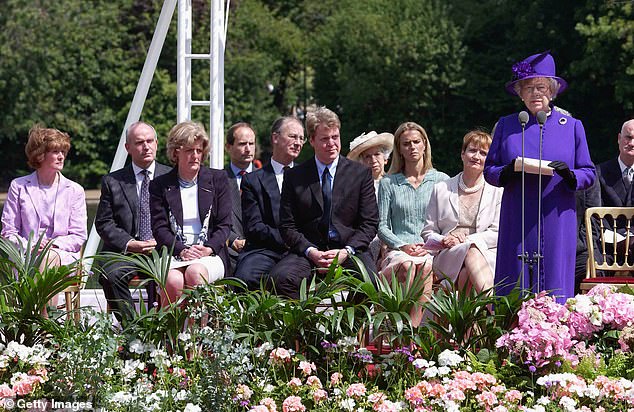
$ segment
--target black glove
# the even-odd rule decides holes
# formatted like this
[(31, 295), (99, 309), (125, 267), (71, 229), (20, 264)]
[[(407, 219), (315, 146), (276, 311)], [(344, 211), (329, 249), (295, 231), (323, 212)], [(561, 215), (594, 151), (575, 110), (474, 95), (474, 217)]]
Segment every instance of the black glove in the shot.
[(569, 168), (569, 167), (565, 162), (561, 161), (553, 161), (548, 164), (549, 167), (552, 167), (555, 171), (572, 190), (576, 189), (577, 181), (576, 177), (573, 172)]
[(514, 173), (516, 173), (514, 169), (515, 161), (517, 159), (513, 159), (510, 163), (503, 167), (500, 173), (499, 180), (500, 186), (505, 186), (508, 182)]

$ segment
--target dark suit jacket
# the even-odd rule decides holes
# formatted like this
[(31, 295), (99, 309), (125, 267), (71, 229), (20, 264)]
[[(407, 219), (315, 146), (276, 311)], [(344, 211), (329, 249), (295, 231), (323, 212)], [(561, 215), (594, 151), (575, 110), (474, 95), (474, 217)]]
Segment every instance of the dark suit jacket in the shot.
[(633, 205), (632, 200), (631, 187), (629, 191), (622, 177), (622, 173), (617, 158), (613, 158), (597, 166), (596, 170), (601, 189), (601, 194), (602, 206), (609, 207), (624, 207)]
[(243, 176), (241, 186), (242, 193), (241, 197), (242, 215), (247, 242), (244, 252), (256, 249), (268, 249), (280, 253), (286, 252), (287, 248), (281, 236), (279, 229), (279, 210), (281, 197), (274, 171), (272, 165), (268, 164), (263, 168)]
[[(202, 167), (198, 176), (198, 207), (201, 223), (211, 206), (211, 213), (208, 230), (208, 238), (204, 245), (213, 249), (214, 253), (222, 258), (225, 267), (225, 273), (229, 273), (228, 256), (226, 243), (231, 226), (231, 206), (228, 181), (224, 171)], [(169, 219), (169, 211), (171, 210), (178, 224), (183, 225), (183, 212), (177, 171), (175, 167), (171, 172), (156, 178), (150, 184), (150, 205), (152, 220), (153, 233), (157, 243), (157, 248), (164, 246), (170, 248), (174, 245), (173, 255), (177, 257), (186, 245), (175, 240), (175, 234), (172, 230)]]
[[(130, 240), (138, 238), (138, 206), (139, 200), (136, 187), (136, 181), (132, 165), (130, 164), (107, 175), (102, 178), (100, 202), (97, 209), (95, 221), (96, 230), (104, 242), (102, 250), (113, 252), (123, 252)], [(170, 167), (157, 162), (155, 165), (154, 178), (162, 175), (170, 171)]]
[(286, 172), (283, 184), (280, 211), (280, 232), (288, 247), (295, 253), (302, 255), (308, 247), (316, 247), (321, 250), (350, 246), (360, 252), (366, 251), (369, 244), (376, 234), (378, 222), (378, 210), (371, 170), (361, 163), (351, 161), (340, 155), (332, 191), (331, 222), (341, 238), (341, 244), (335, 245), (329, 244), (327, 229), (321, 231), (319, 223), (323, 212), (323, 201), (320, 180), (318, 175), (316, 162), (314, 157)]
[[(229, 164), (225, 168), (227, 175), (231, 201), (231, 215), (232, 227), (229, 235), (228, 242), (229, 246), (238, 238), (244, 239), (245, 237), (243, 226), (240, 189), (237, 184), (236, 177)], [(229, 247), (229, 252), (232, 255), (237, 256), (239, 253)]]

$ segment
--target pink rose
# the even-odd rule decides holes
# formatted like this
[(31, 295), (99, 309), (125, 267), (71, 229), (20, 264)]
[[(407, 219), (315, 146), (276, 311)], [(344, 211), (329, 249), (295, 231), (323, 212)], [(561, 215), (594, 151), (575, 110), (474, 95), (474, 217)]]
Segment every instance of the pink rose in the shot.
[(297, 396), (288, 396), (283, 402), (282, 408), (284, 412), (303, 412), (306, 410), (305, 406), (301, 403), (301, 398)]

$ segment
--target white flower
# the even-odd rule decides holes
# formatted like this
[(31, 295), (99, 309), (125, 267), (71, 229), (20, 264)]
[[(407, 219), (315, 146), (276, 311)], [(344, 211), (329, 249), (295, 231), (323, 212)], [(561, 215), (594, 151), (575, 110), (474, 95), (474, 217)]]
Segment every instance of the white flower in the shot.
[(540, 405), (547, 405), (551, 402), (549, 398), (544, 396), (543, 396), (539, 398), (536, 403)]
[(576, 407), (575, 407), (577, 402), (573, 399), (569, 397), (565, 396), (564, 396), (559, 400), (559, 405), (567, 412), (572, 412), (576, 411)]
[(264, 386), (263, 390), (266, 394), (267, 393), (273, 392), (273, 391), (275, 388), (272, 384), (268, 384)]
[(188, 403), (185, 407), (184, 412), (201, 412), (201, 408), (198, 406), (191, 403)]
[(463, 358), (456, 351), (452, 351), (447, 349), (442, 352), (438, 357), (438, 362), (440, 366), (454, 367), (458, 365), (463, 362)]
[(595, 399), (599, 397), (601, 394), (600, 390), (595, 386), (595, 385), (591, 384), (587, 386), (583, 392), (582, 396), (585, 396), (591, 399)]
[(451, 370), (448, 366), (442, 366), (438, 368), (438, 375), (441, 376), (447, 375), (450, 374)]
[(121, 405), (125, 405), (131, 402), (134, 398), (132, 394), (128, 392), (123, 391), (119, 391), (119, 392), (114, 393), (111, 398), (111, 402)]
[(129, 348), (130, 352), (138, 354), (143, 354), (145, 351), (145, 346), (142, 341), (138, 340), (140, 339), (136, 339), (131, 342), (130, 343)]
[(191, 334), (190, 334), (186, 332), (182, 332), (178, 334), (178, 340), (180, 340), (184, 342), (188, 342), (191, 338)]
[(340, 402), (340, 407), (345, 410), (349, 411), (353, 411), (356, 404), (354, 400), (352, 398), (348, 398), (343, 400)]
[(179, 390), (181, 391), (177, 392), (174, 398), (179, 401), (183, 401), (187, 399), (187, 391), (183, 390)]
[(445, 400), (443, 403), (444, 409), (448, 412), (460, 412), (460, 406), (453, 401), (449, 400)]
[(424, 359), (415, 359), (412, 363), (415, 368), (419, 369), (423, 368), (427, 368), (435, 365), (435, 362), (433, 361), (428, 361)]
[(337, 345), (343, 347), (344, 349), (349, 347), (353, 347), (358, 345), (358, 341), (356, 337), (345, 337), (343, 338), (342, 338), (337, 341)]
[(274, 348), (272, 344), (268, 342), (266, 342), (261, 345), (253, 350), (254, 355), (258, 358), (264, 357), (266, 353)]
[(431, 367), (425, 370), (424, 375), (425, 378), (434, 378), (434, 377), (438, 376), (439, 372), (438, 368), (434, 366)]

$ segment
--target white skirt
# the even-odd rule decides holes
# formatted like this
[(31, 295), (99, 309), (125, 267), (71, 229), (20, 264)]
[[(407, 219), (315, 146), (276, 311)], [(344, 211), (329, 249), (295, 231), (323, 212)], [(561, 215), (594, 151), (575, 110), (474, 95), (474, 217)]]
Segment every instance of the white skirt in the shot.
[(174, 259), (171, 260), (170, 265), (170, 269), (184, 268), (192, 264), (198, 263), (203, 265), (207, 270), (207, 279), (208, 283), (213, 283), (218, 280), (224, 278), (224, 264), (221, 258), (217, 256), (207, 256), (202, 258), (191, 260), (185, 261), (181, 261)]

